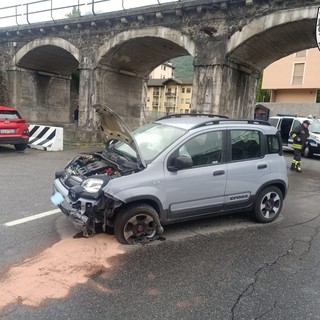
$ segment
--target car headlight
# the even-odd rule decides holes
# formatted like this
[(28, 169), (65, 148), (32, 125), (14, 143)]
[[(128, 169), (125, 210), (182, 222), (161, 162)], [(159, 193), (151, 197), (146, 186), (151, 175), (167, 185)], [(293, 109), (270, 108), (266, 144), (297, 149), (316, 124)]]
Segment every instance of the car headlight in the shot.
[(95, 193), (99, 191), (103, 183), (103, 180), (99, 179), (91, 178), (86, 180), (81, 184), (85, 191), (89, 192), (90, 193)]

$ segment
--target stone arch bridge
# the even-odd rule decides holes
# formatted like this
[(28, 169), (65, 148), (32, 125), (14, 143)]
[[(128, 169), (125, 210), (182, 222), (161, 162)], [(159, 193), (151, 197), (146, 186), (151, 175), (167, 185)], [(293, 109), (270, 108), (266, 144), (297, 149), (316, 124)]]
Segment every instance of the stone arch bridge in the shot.
[[(77, 18), (0, 28), (0, 103), (16, 106), (29, 122), (59, 125), (66, 125), (72, 122), (72, 111), (78, 103), (80, 110), (77, 138), (83, 140), (96, 140), (95, 114), (92, 106), (96, 103), (106, 104), (122, 116), (132, 129), (144, 122), (144, 109), (147, 96), (147, 81), (149, 73), (160, 64), (174, 57), (192, 55), (194, 67), (192, 108), (202, 112), (211, 112), (237, 118), (252, 118), (258, 74), (272, 62), (292, 53), (316, 46), (316, 18), (320, 0), (199, 0), (177, 2)], [(71, 93), (71, 74), (78, 69), (79, 82), (76, 98)]]

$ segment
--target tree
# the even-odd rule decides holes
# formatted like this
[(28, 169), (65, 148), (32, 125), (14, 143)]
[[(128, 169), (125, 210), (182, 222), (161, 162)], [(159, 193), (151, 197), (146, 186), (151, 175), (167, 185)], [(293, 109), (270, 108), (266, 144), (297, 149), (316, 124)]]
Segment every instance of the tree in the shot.
[(270, 90), (263, 89), (261, 88), (262, 86), (263, 72), (261, 72), (259, 76), (257, 87), (256, 96), (256, 102), (269, 102), (270, 100)]
[(81, 16), (80, 10), (78, 6), (73, 6), (73, 8), (71, 12), (71, 13), (66, 14), (65, 16), (68, 18), (76, 18)]

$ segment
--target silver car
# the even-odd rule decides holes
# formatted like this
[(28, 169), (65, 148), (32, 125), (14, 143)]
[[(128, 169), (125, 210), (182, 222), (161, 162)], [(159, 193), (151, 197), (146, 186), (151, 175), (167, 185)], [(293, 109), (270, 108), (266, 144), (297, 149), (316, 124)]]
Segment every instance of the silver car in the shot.
[(254, 120), (233, 120), (225, 117), (208, 114), (181, 114), (169, 115), (131, 132), (117, 114), (106, 106), (96, 105), (95, 109), (100, 115), (100, 127), (105, 143), (105, 149), (96, 153), (78, 155), (66, 165), (65, 169), (56, 173), (51, 199), (85, 236), (93, 236), (99, 224), (105, 232), (113, 231), (118, 241), (123, 244), (137, 244), (153, 240), (163, 233), (163, 225), (230, 213), (251, 211), (258, 222), (266, 223), (275, 220), (280, 214), (287, 191), (288, 182), (286, 164), (282, 152), (281, 138), (277, 129), (266, 122)]

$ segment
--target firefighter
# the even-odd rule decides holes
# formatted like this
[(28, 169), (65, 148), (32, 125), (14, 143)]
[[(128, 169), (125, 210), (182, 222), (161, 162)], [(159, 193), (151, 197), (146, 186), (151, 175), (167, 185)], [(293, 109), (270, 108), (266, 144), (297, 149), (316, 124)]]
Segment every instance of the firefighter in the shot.
[(308, 120), (304, 120), (302, 124), (298, 127), (290, 132), (291, 137), (292, 136), (293, 140), (293, 144), (292, 146), (294, 150), (294, 155), (290, 169), (300, 173), (302, 172), (301, 165), (301, 161), (302, 151), (306, 143), (307, 139), (309, 136), (309, 131), (308, 126), (309, 128), (310, 123)]

